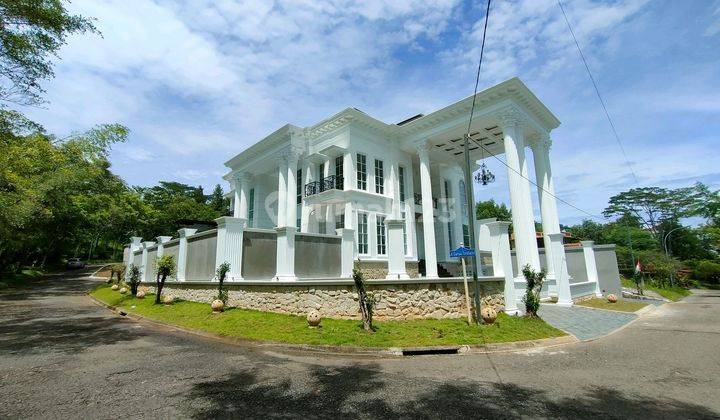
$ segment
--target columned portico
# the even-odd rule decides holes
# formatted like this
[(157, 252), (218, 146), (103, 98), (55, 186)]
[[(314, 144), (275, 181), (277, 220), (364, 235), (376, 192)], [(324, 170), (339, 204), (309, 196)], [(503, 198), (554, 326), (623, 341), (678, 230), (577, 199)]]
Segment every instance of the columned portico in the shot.
[(234, 190), (234, 196), (233, 217), (247, 219), (248, 215), (248, 194), (250, 179), (249, 175), (241, 172), (237, 172), (233, 174)]
[(497, 115), (502, 127), (504, 147), (508, 169), (508, 177), (515, 245), (517, 256), (517, 278), (522, 281), (522, 270), (525, 265), (529, 265), (533, 270), (540, 270), (540, 264), (535, 232), (534, 218), (530, 193), (530, 186), (527, 176), (527, 164), (525, 154), (525, 144), (522, 125), (523, 117), (519, 111), (513, 108), (508, 108)]
[(438, 278), (436, 247), (435, 244), (435, 233), (433, 213), (433, 205), (429, 154), (429, 146), (425, 143), (416, 146), (420, 162), (420, 178), (422, 201), (423, 233), (426, 277), (431, 278)]

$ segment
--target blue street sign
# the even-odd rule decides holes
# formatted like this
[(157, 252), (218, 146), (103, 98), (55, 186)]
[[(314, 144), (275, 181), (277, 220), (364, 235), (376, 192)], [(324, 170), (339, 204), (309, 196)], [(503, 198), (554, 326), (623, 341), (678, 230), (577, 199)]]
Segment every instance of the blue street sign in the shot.
[(469, 248), (464, 247), (460, 247), (450, 252), (450, 257), (456, 258), (467, 257), (473, 257), (476, 255), (474, 250)]

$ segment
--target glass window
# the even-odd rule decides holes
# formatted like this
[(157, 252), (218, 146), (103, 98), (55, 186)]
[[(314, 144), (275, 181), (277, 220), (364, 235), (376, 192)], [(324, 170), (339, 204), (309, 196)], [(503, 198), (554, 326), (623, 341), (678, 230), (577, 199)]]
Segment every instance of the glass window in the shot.
[(317, 169), (318, 173), (317, 180), (320, 181), (324, 178), (324, 164), (318, 164), (318, 168)]
[(384, 174), (383, 161), (375, 159), (375, 164), (374, 168), (375, 172), (375, 192), (379, 194), (384, 194)]
[[(449, 250), (454, 250), (456, 245), (453, 239), (452, 221), (448, 220), (447, 224), (448, 238)], [(450, 211), (450, 198), (451, 194), (450, 193), (449, 184), (447, 180), (444, 180), (445, 200), (445, 205), (448, 212)], [(450, 219), (450, 217), (447, 218)]]
[(467, 196), (466, 185), (464, 181), (460, 179), (459, 184), (459, 194), (461, 205), (462, 213), (461, 217), (467, 222), (468, 214), (468, 209)]
[(403, 203), (405, 202), (405, 168), (401, 166), (400, 165), (398, 174), (399, 182), (399, 192), (400, 202)]
[(367, 173), (366, 160), (366, 156), (361, 154), (357, 154), (357, 166), (356, 170), (357, 174), (357, 188), (361, 190), (367, 190)]
[(296, 221), (296, 227), (299, 231), (301, 228), (301, 218), (297, 218)]
[(344, 226), (345, 217), (344, 213), (340, 213), (336, 219), (335, 225), (336, 229), (340, 229), (345, 227)]
[(384, 222), (386, 217), (378, 215), (376, 217), (376, 229), (377, 251), (378, 255), (386, 255), (386, 231)]
[(363, 213), (359, 212), (358, 215), (358, 254), (368, 254), (368, 217), (367, 213)]
[(344, 173), (343, 171), (344, 169), (344, 158), (343, 156), (339, 156), (335, 158), (335, 175), (338, 177), (342, 177)]
[(405, 212), (401, 212), (401, 217), (404, 223), (403, 224), (403, 236), (404, 254), (407, 255), (407, 231), (406, 227), (407, 223), (405, 219), (406, 218), (406, 214)]
[(462, 228), (463, 228), (463, 245), (469, 248), (473, 248), (471, 241), (469, 232), (469, 228), (467, 224), (463, 224)]
[(322, 234), (326, 234), (327, 232), (327, 224), (325, 220), (320, 220), (318, 223), (318, 233)]
[(297, 169), (296, 186), (296, 203), (301, 205), (302, 201), (302, 189), (303, 185), (302, 174), (302, 169)]
[(254, 188), (249, 189), (248, 198), (248, 221), (251, 225), (254, 219), (254, 198), (255, 192)]

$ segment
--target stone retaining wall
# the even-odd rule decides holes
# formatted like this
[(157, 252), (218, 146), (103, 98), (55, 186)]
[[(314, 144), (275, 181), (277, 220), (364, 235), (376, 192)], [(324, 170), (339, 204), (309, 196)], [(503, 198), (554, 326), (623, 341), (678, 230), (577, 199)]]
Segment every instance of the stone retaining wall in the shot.
[[(360, 260), (355, 263), (355, 267), (363, 273), (364, 278), (369, 279), (384, 279), (388, 272), (387, 261), (364, 261)], [(414, 262), (406, 262), (406, 272), (410, 278), (416, 278), (420, 277), (419, 271), (418, 262)]]
[[(305, 316), (310, 310), (318, 310), (323, 317), (336, 318), (360, 318), (356, 292), (351, 282), (337, 282), (332, 284), (290, 284), (286, 283), (250, 284), (226, 283), (229, 294), (228, 306)], [(459, 281), (378, 283), (366, 282), (368, 291), (374, 293), (379, 299), (375, 312), (375, 318), (381, 320), (398, 320), (428, 318), (454, 318), (465, 317), (465, 303), (463, 282)], [(186, 300), (211, 303), (217, 293), (217, 283), (189, 283), (167, 282), (163, 290), (163, 294)], [(503, 310), (503, 282), (494, 280), (481, 282), (481, 294), (483, 298), (483, 305), (491, 305), (497, 310)], [(155, 288), (148, 283), (146, 287), (153, 293)], [(473, 287), (470, 283), (471, 302)]]

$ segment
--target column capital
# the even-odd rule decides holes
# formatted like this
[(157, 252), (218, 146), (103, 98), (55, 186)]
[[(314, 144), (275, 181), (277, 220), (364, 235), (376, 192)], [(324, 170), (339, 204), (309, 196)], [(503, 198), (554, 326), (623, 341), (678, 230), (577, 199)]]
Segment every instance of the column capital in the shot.
[(522, 111), (518, 108), (514, 106), (508, 106), (496, 112), (493, 116), (498, 119), (503, 127), (515, 126), (519, 125), (525, 121), (526, 117)]
[(181, 238), (185, 238), (191, 236), (197, 232), (197, 229), (186, 228), (182, 228), (178, 230), (178, 236)]
[(552, 141), (548, 133), (537, 133), (529, 138), (530, 142), (530, 146), (534, 152), (549, 152), (552, 145)]
[(153, 241), (144, 241), (146, 242), (142, 242), (143, 249), (147, 249), (155, 245), (155, 242)]
[(591, 240), (586, 240), (588, 241), (580, 241), (581, 244), (583, 248), (591, 248), (593, 247), (595, 242)]
[(250, 173), (242, 171), (234, 171), (231, 176), (233, 181), (240, 182), (248, 181), (253, 177)]
[(158, 236), (157, 238), (156, 236), (157, 242), (157, 243), (162, 244), (164, 244), (172, 240), (172, 237), (170, 236)]
[(286, 150), (283, 154), (286, 160), (286, 163), (290, 166), (297, 166), (297, 165), (302, 154), (304, 150), (299, 147), (295, 146), (291, 146), (288, 150)]
[(429, 157), (429, 153), (430, 147), (427, 141), (425, 140), (423, 141), (415, 144), (415, 147), (417, 151), (419, 156), (424, 159)]

